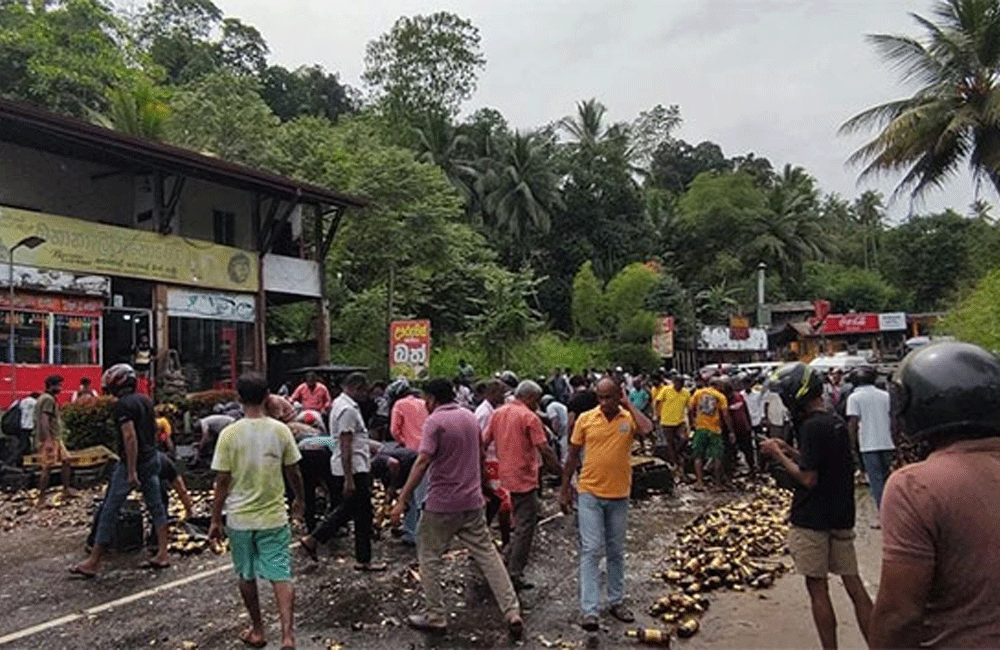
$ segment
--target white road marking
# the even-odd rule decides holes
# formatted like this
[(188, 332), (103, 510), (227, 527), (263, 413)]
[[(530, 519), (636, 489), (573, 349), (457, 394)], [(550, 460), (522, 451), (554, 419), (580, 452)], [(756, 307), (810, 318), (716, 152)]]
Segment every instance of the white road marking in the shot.
[(0, 646), (14, 642), (44, 631), (71, 623), (88, 616), (99, 614), (153, 595), (165, 591), (194, 582), (231, 569), (231, 561), (183, 578), (148, 589), (105, 603), (88, 608), (79, 613), (69, 614), (46, 621), (0, 637)]

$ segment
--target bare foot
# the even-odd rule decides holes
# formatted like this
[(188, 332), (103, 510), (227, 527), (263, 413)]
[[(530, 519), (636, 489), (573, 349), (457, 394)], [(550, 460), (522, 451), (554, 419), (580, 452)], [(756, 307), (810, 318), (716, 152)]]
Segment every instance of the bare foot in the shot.
[(245, 631), (239, 636), (244, 645), (254, 648), (261, 648), (266, 645), (266, 641), (263, 630), (255, 630), (253, 627)]

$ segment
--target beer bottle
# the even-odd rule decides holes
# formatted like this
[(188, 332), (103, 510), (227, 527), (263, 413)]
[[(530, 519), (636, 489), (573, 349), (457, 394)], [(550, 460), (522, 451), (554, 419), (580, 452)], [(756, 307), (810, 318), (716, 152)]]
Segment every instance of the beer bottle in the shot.
[(637, 628), (625, 632), (625, 637), (635, 639), (645, 645), (666, 647), (670, 647), (670, 633), (664, 630), (647, 628)]

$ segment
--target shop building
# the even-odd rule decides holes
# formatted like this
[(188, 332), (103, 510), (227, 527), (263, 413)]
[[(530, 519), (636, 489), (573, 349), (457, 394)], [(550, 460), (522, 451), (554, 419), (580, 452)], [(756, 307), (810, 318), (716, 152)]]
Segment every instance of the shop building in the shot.
[(267, 369), (265, 333), (267, 306), (308, 299), (317, 307), (317, 359), (330, 362), (324, 260), (345, 210), (365, 205), (362, 201), (328, 190), (183, 149), (133, 137), (15, 102), (0, 100), (0, 359), (0, 406), (6, 407), (14, 397), (42, 389), (45, 376), (57, 372), (66, 378), (64, 400), (85, 375), (97, 384), (102, 369), (120, 361), (135, 362), (150, 352), (152, 376), (172, 357), (178, 358), (190, 391), (229, 386), (242, 371)]

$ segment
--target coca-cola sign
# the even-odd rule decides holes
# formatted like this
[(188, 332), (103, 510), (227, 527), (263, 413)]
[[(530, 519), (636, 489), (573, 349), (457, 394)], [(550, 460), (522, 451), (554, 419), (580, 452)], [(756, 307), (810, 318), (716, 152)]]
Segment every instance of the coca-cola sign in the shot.
[(819, 332), (821, 334), (839, 334), (872, 333), (880, 331), (879, 316), (875, 313), (854, 313), (841, 315), (833, 314), (827, 316)]

